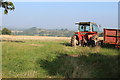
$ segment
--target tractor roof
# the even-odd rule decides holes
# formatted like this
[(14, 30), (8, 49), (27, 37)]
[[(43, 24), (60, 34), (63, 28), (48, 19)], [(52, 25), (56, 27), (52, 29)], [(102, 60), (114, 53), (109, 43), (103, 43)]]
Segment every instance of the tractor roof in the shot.
[(89, 23), (93, 24), (97, 24), (93, 22), (77, 22), (79, 23), (74, 23), (80, 25), (86, 25), (84, 24), (89, 25), (91, 24)]

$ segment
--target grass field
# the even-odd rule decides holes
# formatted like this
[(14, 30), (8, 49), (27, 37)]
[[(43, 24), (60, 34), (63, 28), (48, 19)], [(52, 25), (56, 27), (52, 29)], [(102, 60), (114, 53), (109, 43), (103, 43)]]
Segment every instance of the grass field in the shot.
[(48, 39), (44, 39), (44, 36), (43, 39), (39, 40), (40, 39), (29, 39), (21, 40), (23, 39), (11, 41), (3, 41), (2, 44), (2, 77), (5, 78), (107, 78), (114, 78), (118, 77), (120, 73), (118, 72), (120, 71), (119, 66), (119, 60), (120, 50), (118, 49), (107, 48), (99, 47), (71, 47), (70, 44), (70, 39), (66, 38), (61, 38), (57, 39), (57, 38), (54, 39), (53, 37)]

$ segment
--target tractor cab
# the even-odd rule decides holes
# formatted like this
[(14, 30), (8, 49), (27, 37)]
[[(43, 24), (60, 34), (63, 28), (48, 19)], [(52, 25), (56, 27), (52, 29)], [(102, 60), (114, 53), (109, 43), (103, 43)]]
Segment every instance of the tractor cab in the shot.
[(80, 22), (75, 24), (79, 25), (78, 26), (78, 32), (98, 32), (98, 27), (96, 23), (90, 22)]
[(71, 39), (71, 42), (72, 46), (79, 45), (88, 45), (89, 43), (93, 43), (94, 41), (94, 45), (95, 45), (98, 39), (98, 25), (96, 23), (90, 22), (81, 22), (77, 23), (74, 23), (78, 25), (78, 32), (75, 32)]

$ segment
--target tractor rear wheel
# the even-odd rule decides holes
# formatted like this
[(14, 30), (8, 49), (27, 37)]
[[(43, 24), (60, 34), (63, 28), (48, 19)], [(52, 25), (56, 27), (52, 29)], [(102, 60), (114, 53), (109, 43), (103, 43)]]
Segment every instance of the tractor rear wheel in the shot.
[(77, 46), (78, 44), (77, 36), (72, 36), (71, 41), (71, 46)]

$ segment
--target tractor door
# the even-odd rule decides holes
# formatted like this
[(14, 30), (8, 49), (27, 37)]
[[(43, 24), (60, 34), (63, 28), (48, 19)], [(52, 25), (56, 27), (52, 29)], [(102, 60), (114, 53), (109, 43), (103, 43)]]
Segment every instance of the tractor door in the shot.
[(91, 31), (88, 36), (88, 39), (90, 39), (94, 36), (92, 35), (97, 35), (98, 37), (98, 26), (95, 24), (91, 23), (90, 27), (90, 31)]
[(99, 30), (97, 25), (96, 24), (92, 24), (92, 32), (98, 32), (98, 30)]

